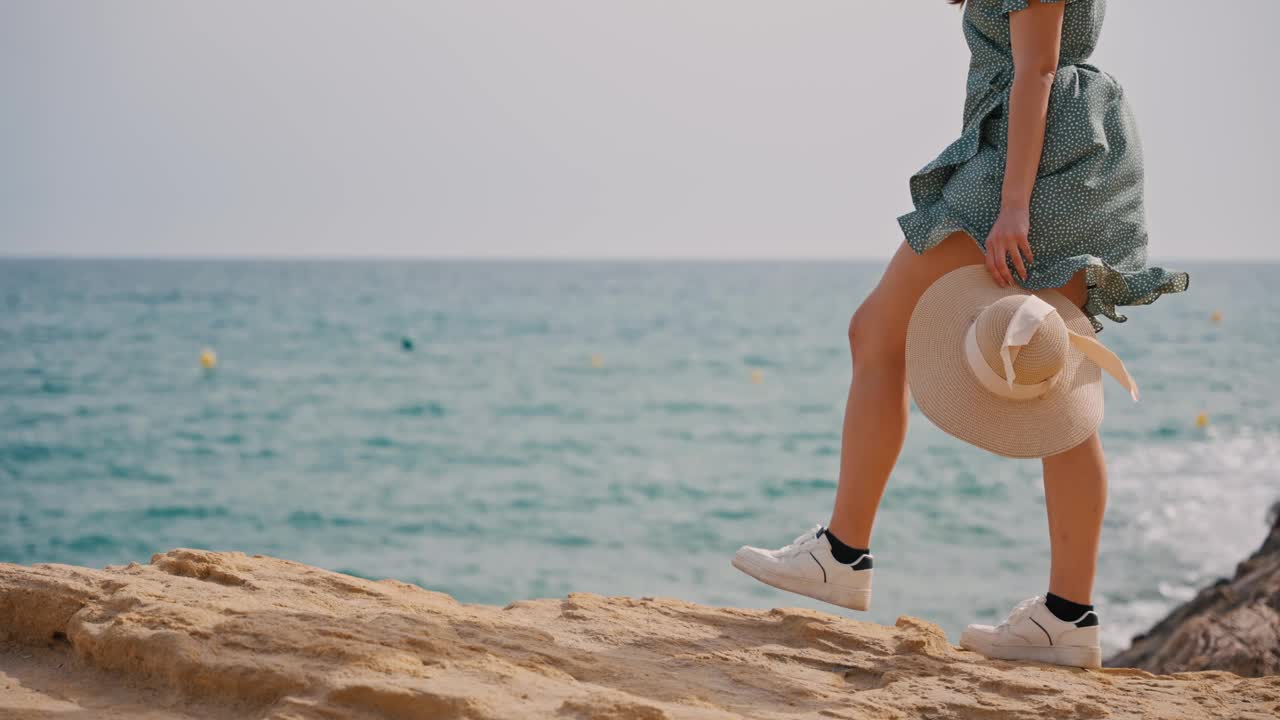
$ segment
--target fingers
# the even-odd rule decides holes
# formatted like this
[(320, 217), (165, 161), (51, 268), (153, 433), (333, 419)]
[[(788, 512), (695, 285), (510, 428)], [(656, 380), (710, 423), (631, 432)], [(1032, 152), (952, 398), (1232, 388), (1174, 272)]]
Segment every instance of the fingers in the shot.
[(1028, 243), (1024, 238), (1012, 239), (990, 238), (987, 245), (986, 266), (996, 284), (1001, 287), (1009, 287), (1016, 282), (1010, 267), (1011, 263), (1019, 278), (1025, 283), (1028, 276), (1026, 264), (1033, 260)]
[(1009, 254), (1012, 259), (1014, 267), (1017, 271), (1020, 278), (1025, 282), (1027, 277), (1026, 269), (1023, 261), (1023, 257), (1020, 251), (1020, 245), (1015, 247)]
[(987, 268), (997, 285), (1004, 288), (1016, 283), (1010, 263), (1024, 285), (1028, 280), (1027, 266), (1035, 262), (1029, 242), (1028, 218), (1025, 210), (1002, 210), (985, 243)]
[(1018, 238), (1018, 247), (1028, 263), (1034, 262), (1034, 257), (1029, 242), (1029, 238), (1026, 236), (1022, 236)]
[(1008, 251), (998, 242), (989, 242), (986, 262), (987, 268), (993, 279), (999, 287), (1007, 287), (1013, 281), (1009, 272), (1007, 263), (1008, 259)]
[(1026, 282), (1027, 278), (1027, 272), (1025, 266), (1022, 262), (1023, 257), (1028, 265), (1034, 261), (1034, 257), (1030, 246), (1028, 237), (1025, 234), (1017, 238), (1017, 249), (1014, 254), (1015, 260), (1015, 264), (1018, 268), (1023, 281)]
[(989, 239), (986, 250), (987, 250), (985, 263), (986, 267), (994, 282), (1000, 287), (1005, 287), (1005, 282), (1003, 278), (999, 267), (996, 262), (997, 252), (997, 243)]

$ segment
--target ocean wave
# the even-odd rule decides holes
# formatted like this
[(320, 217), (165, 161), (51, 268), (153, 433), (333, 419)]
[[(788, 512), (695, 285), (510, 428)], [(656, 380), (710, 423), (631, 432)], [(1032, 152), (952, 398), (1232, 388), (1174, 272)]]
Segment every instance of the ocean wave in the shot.
[[(1184, 599), (1217, 578), (1230, 575), (1237, 563), (1256, 549), (1267, 532), (1267, 511), (1280, 497), (1275, 468), (1280, 466), (1280, 434), (1246, 428), (1224, 432), (1209, 429), (1201, 439), (1189, 442), (1137, 444), (1116, 455), (1110, 464), (1112, 518), (1104, 530), (1101, 587), (1107, 607), (1108, 639), (1112, 647), (1124, 646), (1130, 636), (1146, 629)], [(1114, 563), (1114, 557), (1132, 558), (1134, 562)]]

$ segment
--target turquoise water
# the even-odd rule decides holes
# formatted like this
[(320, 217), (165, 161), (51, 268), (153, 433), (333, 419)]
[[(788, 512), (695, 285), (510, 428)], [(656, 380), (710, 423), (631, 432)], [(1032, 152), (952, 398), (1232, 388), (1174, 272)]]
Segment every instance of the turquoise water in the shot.
[[(879, 263), (223, 262), (0, 260), (0, 561), (119, 565), (178, 545), (266, 553), (372, 578), (397, 577), (473, 602), (496, 603), (576, 592), (668, 596), (732, 606), (819, 605), (757, 584), (728, 566), (739, 544), (781, 545), (827, 515), (835, 486), (842, 409), (850, 372), (845, 332), (849, 314), (879, 276)], [(1128, 325), (1109, 325), (1102, 338), (1127, 360), (1144, 393), (1137, 406), (1112, 384), (1104, 435), (1113, 474), (1097, 597), (1112, 649), (1247, 555), (1263, 538), (1266, 507), (1279, 497), (1280, 297), (1271, 287), (1276, 267), (1183, 264), (1193, 275), (1192, 292), (1131, 311)], [(935, 620), (955, 636), (967, 621), (996, 618), (1047, 583), (1047, 542), (1038, 462), (1001, 460), (948, 438), (917, 413), (873, 538), (878, 570), (874, 611), (859, 617), (890, 623), (903, 612)], [(204, 346), (219, 354), (215, 371), (199, 367)]]

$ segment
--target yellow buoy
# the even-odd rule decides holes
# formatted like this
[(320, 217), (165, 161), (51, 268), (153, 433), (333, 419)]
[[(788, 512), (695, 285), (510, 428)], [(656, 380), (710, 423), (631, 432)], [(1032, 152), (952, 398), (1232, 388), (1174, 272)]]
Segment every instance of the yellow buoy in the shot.
[(1217, 323), (1221, 323), (1223, 318), (1222, 312), (1216, 310), (1212, 312), (1211, 317), (1212, 322)]
[(603, 367), (604, 361), (602, 355), (598, 354), (593, 354), (590, 360), (592, 368), (599, 368)]
[(206, 348), (202, 350), (200, 357), (200, 361), (203, 368), (208, 369), (212, 369), (216, 367), (217, 361), (217, 355), (212, 349)]
[(1198, 414), (1195, 421), (1198, 428), (1203, 428), (1207, 427), (1209, 420), (1207, 413), (1203, 413)]
[(753, 369), (750, 374), (751, 382), (754, 384), (759, 384), (763, 382), (764, 376), (762, 371), (758, 369)]

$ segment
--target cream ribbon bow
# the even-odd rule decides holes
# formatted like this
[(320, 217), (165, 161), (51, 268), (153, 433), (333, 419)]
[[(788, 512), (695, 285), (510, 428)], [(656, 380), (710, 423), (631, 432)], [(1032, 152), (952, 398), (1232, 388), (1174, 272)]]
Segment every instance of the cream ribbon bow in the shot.
[[(1029, 342), (1049, 314), (1057, 311), (1052, 305), (1036, 295), (1027, 294), (1017, 308), (1008, 325), (1000, 350), (1004, 371), (1003, 379), (989, 367), (977, 344), (975, 322), (970, 325), (966, 339), (966, 357), (975, 374), (986, 388), (996, 394), (1011, 399), (1029, 399), (1040, 397), (1052, 383), (1054, 378), (1032, 385), (1015, 385), (1013, 363), (1022, 347)], [(1117, 355), (1094, 338), (1068, 330), (1070, 344), (1104, 370), (1127, 389), (1135, 402), (1139, 399), (1138, 387)]]

